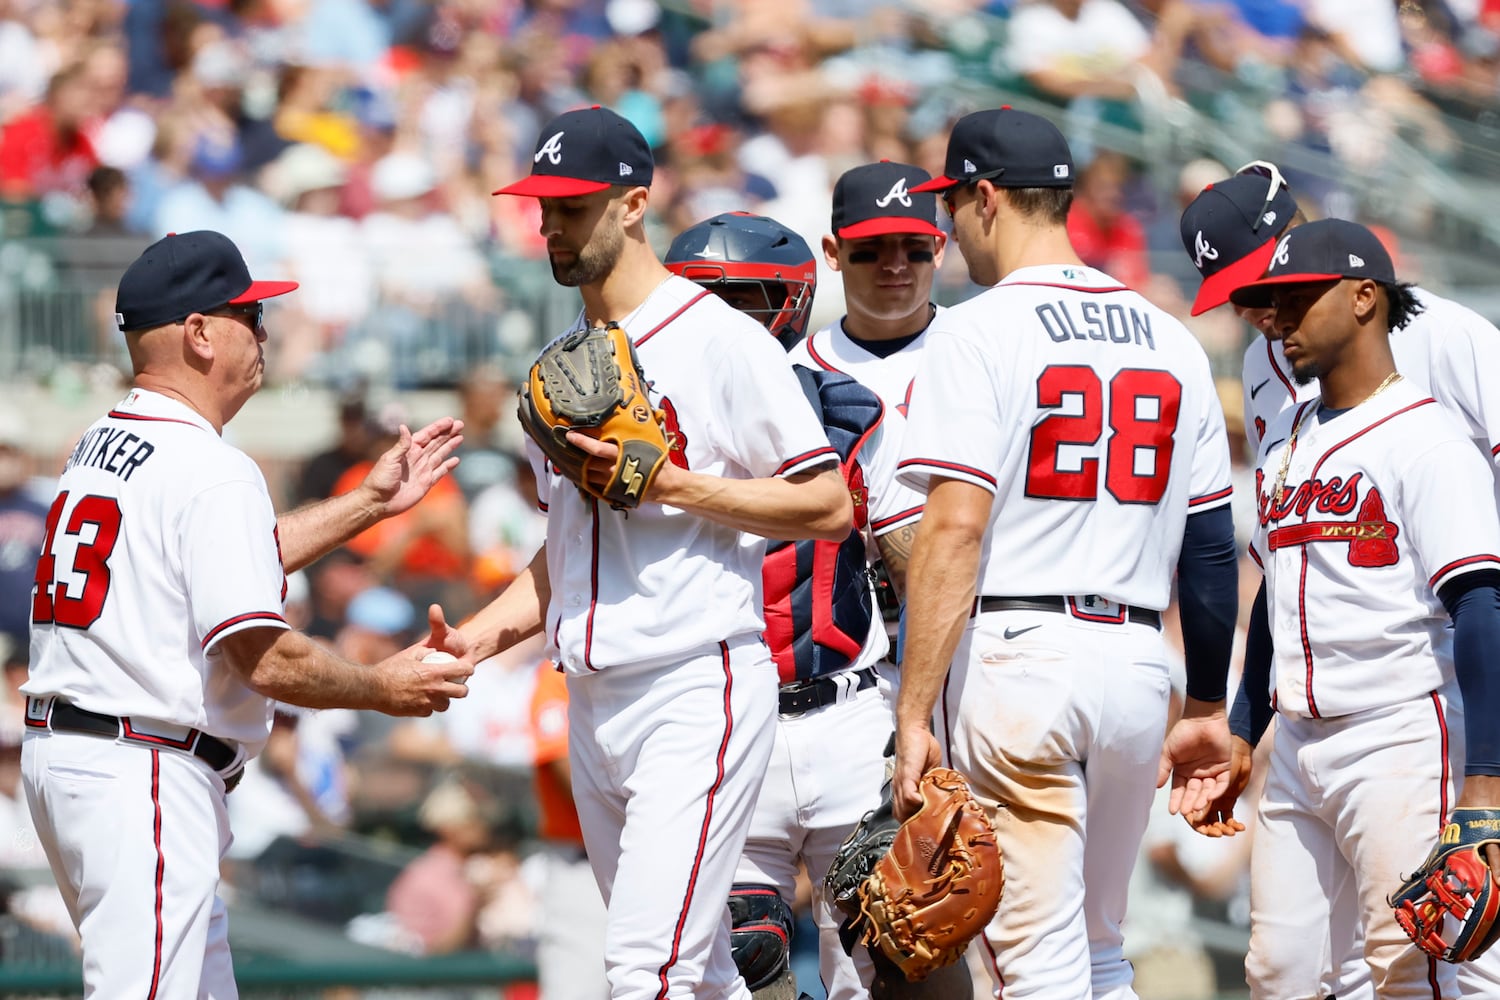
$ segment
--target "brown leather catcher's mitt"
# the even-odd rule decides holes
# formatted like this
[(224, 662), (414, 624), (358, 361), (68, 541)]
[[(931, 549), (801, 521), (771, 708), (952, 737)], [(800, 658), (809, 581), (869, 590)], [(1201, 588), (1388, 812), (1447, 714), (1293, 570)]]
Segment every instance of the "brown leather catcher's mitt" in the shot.
[[(629, 335), (615, 323), (575, 330), (558, 338), (543, 348), (520, 391), (519, 416), (523, 427), (559, 472), (586, 494), (607, 501), (615, 510), (637, 507), (668, 454), (662, 413), (651, 406), (646, 382)], [(601, 491), (588, 484), (589, 464), (600, 461), (568, 442), (565, 435), (572, 429), (614, 444), (620, 449), (607, 485)]]
[[(937, 969), (958, 961), (972, 938), (982, 931), (998, 910), (1004, 883), (1002, 859), (989, 818), (960, 773), (940, 767), (929, 770), (918, 785), (923, 801), (918, 811), (891, 833), (894, 824), (889, 807), (889, 783), (883, 791), (883, 805), (867, 815), (841, 849), (824, 883), (839, 906), (851, 915), (853, 928), (865, 944), (876, 946), (914, 983)], [(881, 851), (871, 869), (867, 861), (872, 849)]]

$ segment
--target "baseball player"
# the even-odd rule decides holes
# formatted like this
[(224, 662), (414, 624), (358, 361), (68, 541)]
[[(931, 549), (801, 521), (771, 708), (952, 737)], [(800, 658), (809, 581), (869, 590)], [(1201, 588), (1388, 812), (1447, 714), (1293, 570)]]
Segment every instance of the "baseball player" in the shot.
[(412, 435), (406, 428), (357, 491), (277, 518), (258, 467), (220, 437), (225, 425), (261, 385), (264, 300), (294, 290), (293, 282), (253, 282), (237, 247), (218, 232), (201, 231), (169, 236), (148, 247), (120, 278), (116, 309), (134, 370), (133, 389), (84, 433), (65, 464), (49, 514), (31, 598), (31, 670), (27, 681), (23, 778), (35, 826), (82, 941), (85, 994), (192, 998), (237, 996), (228, 949), (224, 903), (217, 896), (220, 864), (230, 840), (225, 797), (268, 738), (274, 700), (305, 706), (374, 709), (396, 715), (425, 715), (464, 695), (471, 662), (423, 663), (421, 646), (369, 667), (349, 663), (289, 626), (283, 616), (286, 576), (376, 520), (410, 508), (452, 467), (461, 424), (445, 418)]
[[(867, 950), (857, 949), (859, 969), (839, 941), (840, 914), (825, 893), (821, 882), (841, 844), (866, 812), (875, 807), (885, 775), (885, 749), (894, 721), (877, 684), (875, 665), (887, 652), (887, 637), (870, 588), (868, 534), (879, 554), (920, 516), (920, 496), (894, 482), (898, 434), (886, 432), (902, 418), (888, 411), (873, 391), (841, 373), (799, 365), (794, 370), (840, 456), (845, 480), (855, 503), (855, 527), (843, 541), (771, 542), (763, 568), (766, 635), (781, 681), (776, 739), (730, 899), (736, 960), (751, 989), (768, 988), (786, 968), (796, 868), (804, 863), (813, 880), (813, 913), (819, 927), (820, 973), (830, 1000), (858, 1000), (877, 982), (876, 996), (915, 994), (885, 968), (877, 979)], [(801, 238), (774, 219), (728, 212), (687, 229), (673, 243), (664, 261), (670, 270), (703, 285), (759, 321), (786, 347), (802, 340), (815, 289), (816, 269), (811, 250)], [(924, 983), (925, 995), (957, 1000), (969, 982), (966, 970), (956, 969), (962, 979)], [(906, 550), (891, 552), (891, 563), (905, 567)]]
[[(1206, 355), (1187, 329), (1109, 276), (1080, 263), (1065, 234), (1074, 166), (1062, 133), (1043, 117), (1003, 108), (965, 115), (949, 136), (945, 175), (915, 189), (941, 192), (972, 280), (991, 289), (945, 312), (931, 328), (912, 396), (898, 477), (928, 494), (908, 573), (905, 647), (897, 715), (896, 815), (906, 816), (918, 805), (917, 779), (943, 755), (967, 778), (992, 815), (1007, 871), (1004, 903), (985, 933), (998, 996), (1134, 998), (1120, 932), (1129, 880), (1158, 782), (1173, 775), (1172, 811), (1195, 810), (1225, 786), (1230, 741), (1223, 704), (1237, 598), (1226, 434)], [(1188, 669), (1184, 716), (1167, 734), (1170, 670), (1160, 628), (1176, 568)]]
[[(1477, 446), (1496, 464), (1496, 496), (1500, 499), (1500, 381), (1493, 373), (1500, 370), (1500, 331), (1472, 310), (1420, 288), (1410, 289), (1421, 309), (1412, 311), (1390, 342), (1398, 371), (1432, 396), (1468, 429)], [(1226, 303), (1235, 284), (1254, 279), (1263, 271), (1280, 236), (1306, 221), (1276, 165), (1260, 160), (1241, 168), (1234, 176), (1209, 186), (1183, 211), (1181, 238), (1204, 279), (1192, 306), (1195, 315)], [(1318, 395), (1317, 378), (1299, 384), (1286, 360), (1270, 309), (1230, 305), (1263, 335), (1246, 348), (1242, 373), (1246, 436), (1252, 454), (1259, 454), (1265, 428), (1283, 411)], [(1356, 941), (1325, 989), (1343, 1000), (1358, 1000), (1372, 995), (1362, 946), (1358, 945), (1359, 903), (1348, 886), (1325, 886), (1334, 901), (1332, 927), (1335, 939)], [(1213, 810), (1227, 818), (1202, 824), (1203, 832), (1233, 834), (1241, 825), (1232, 817), (1234, 803), (1249, 780), (1253, 748), (1243, 727), (1235, 733), (1230, 789)], [(1500, 956), (1461, 966), (1459, 978), (1466, 996), (1500, 995)], [(1269, 692), (1261, 671), (1251, 670), (1242, 676), (1241, 699), (1251, 691), (1269, 714)], [(1258, 604), (1251, 614), (1262, 617), (1264, 609)]]
[[(609, 909), (604, 951), (613, 998), (749, 997), (731, 957), (726, 901), (773, 740), (777, 673), (761, 634), (761, 545), (742, 543), (741, 532), (777, 538), (843, 540), (853, 523), (853, 508), (831, 445), (779, 346), (753, 321), (701, 287), (664, 269), (647, 241), (644, 226), (654, 162), (641, 133), (613, 111), (596, 107), (566, 113), (549, 122), (537, 139), (531, 174), (500, 193), (538, 197), (553, 277), (583, 295), (582, 325), (616, 322), (631, 336), (671, 439), (671, 453), (636, 509), (620, 512), (586, 497), (532, 451), (547, 522), (546, 544), (525, 571), (461, 629), (455, 644), (481, 659), (541, 629), (568, 679), (571, 772), (586, 850)], [(568, 440), (612, 465), (615, 448), (573, 431)]]
[[(1485, 497), (1493, 480), (1464, 427), (1396, 367), (1392, 336), (1421, 305), (1409, 288), (1397, 282), (1389, 254), (1369, 229), (1338, 219), (1300, 225), (1275, 242), (1264, 277), (1229, 290), (1237, 306), (1273, 309), (1272, 323), (1297, 382), (1319, 378), (1320, 395), (1278, 415), (1266, 430), (1257, 477), (1259, 518), (1250, 553), (1266, 574), (1251, 632), (1256, 648), (1271, 656), (1278, 727), (1252, 851), (1252, 935), (1246, 973), (1255, 997), (1315, 996), (1327, 958), (1305, 944), (1327, 934), (1332, 904), (1348, 885), (1356, 899), (1374, 995), (1381, 998), (1456, 996), (1456, 969), (1415, 949), (1395, 921), (1385, 898), (1417, 863), (1454, 808), (1495, 805), (1500, 795), (1500, 751), (1494, 727), (1464, 722), (1493, 717), (1495, 684), (1484, 661), (1500, 632), (1500, 517)], [(1261, 697), (1236, 706), (1236, 731), (1253, 743), (1267, 723)]]
[[(790, 351), (794, 363), (850, 375), (879, 394), (890, 417), (884, 435), (895, 451), (900, 447), (897, 431), (904, 420), (927, 328), (943, 309), (930, 300), (933, 282), (944, 255), (946, 236), (935, 224), (937, 205), (934, 194), (912, 192), (916, 186), (931, 179), (925, 170), (908, 164), (884, 161), (852, 168), (839, 177), (833, 191), (831, 234), (823, 238), (822, 249), (828, 265), (842, 275), (847, 313), (839, 321), (808, 336)], [(887, 538), (876, 568), (877, 594), (892, 648), (880, 671), (889, 689), (897, 684), (899, 597), (918, 517), (903, 518), (905, 526)]]

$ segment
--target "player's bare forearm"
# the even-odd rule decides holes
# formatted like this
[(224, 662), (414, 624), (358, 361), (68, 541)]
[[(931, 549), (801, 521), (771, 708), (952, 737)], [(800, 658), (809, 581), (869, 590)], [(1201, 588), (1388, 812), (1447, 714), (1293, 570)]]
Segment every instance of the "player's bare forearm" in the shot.
[(462, 422), (445, 416), (413, 433), (403, 424), (396, 443), (379, 457), (362, 483), (349, 493), (327, 499), (278, 516), (277, 524), (283, 564), (287, 573), (302, 568), (380, 520), (409, 509), (422, 499), (436, 482), (455, 468), (459, 460), (452, 453), (462, 441)]
[(1482, 775), (1469, 775), (1464, 778), (1463, 787), (1455, 806), (1459, 808), (1500, 808), (1500, 776)]
[(885, 533), (876, 537), (876, 544), (898, 600), (905, 602), (907, 575), (914, 541), (917, 531), (918, 523), (913, 523)]
[(538, 551), (528, 566), (497, 597), (458, 628), (459, 644), (475, 662), (479, 662), (540, 632), (544, 626), (546, 609), (551, 597), (545, 544)]
[(836, 468), (808, 471), (783, 478), (735, 479), (692, 473), (667, 463), (646, 494), (650, 501), (680, 508), (701, 517), (749, 533), (780, 540), (816, 539), (838, 541), (847, 536), (853, 526), (853, 507), (847, 486)]
[(972, 608), (984, 533), (988, 525), (992, 495), (981, 489), (956, 480), (935, 479), (915, 538), (907, 577), (908, 589), (900, 691), (897, 708), (897, 772), (893, 790), (898, 816), (907, 815), (920, 804), (917, 782), (931, 760), (916, 760), (911, 755), (935, 744), (927, 731), (944, 679)]
[(255, 627), (226, 636), (217, 644), (229, 665), (250, 688), (263, 696), (294, 705), (315, 709), (330, 708), (368, 709), (395, 715), (424, 715), (445, 709), (451, 699), (466, 695), (465, 682), (472, 671), (472, 662), (462, 659), (443, 664), (423, 664), (417, 651), (409, 650), (374, 665), (361, 665), (344, 659), (298, 631)]

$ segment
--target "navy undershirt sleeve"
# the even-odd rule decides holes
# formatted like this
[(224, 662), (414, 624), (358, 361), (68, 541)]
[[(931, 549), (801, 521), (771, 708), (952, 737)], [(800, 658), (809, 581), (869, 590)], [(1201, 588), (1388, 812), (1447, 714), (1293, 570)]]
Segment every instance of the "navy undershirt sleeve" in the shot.
[(1246, 643), (1245, 658), (1240, 685), (1230, 712), (1230, 727), (1233, 734), (1244, 739), (1253, 746), (1258, 745), (1274, 714), (1269, 690), (1272, 655), (1272, 644), (1269, 626), (1267, 589), (1263, 580), (1252, 607)]
[(1202, 701), (1220, 701), (1226, 696), (1228, 666), (1231, 658), (1238, 607), (1238, 563), (1230, 508), (1226, 505), (1187, 516), (1178, 568), (1178, 595), (1186, 665), (1186, 694)]
[(1493, 723), (1500, 715), (1500, 665), (1495, 662), (1500, 646), (1500, 571), (1486, 570), (1464, 574), (1449, 581), (1437, 592), (1454, 622), (1453, 653), (1457, 678), (1463, 699), (1467, 750), (1465, 773), (1470, 775), (1500, 776), (1500, 727)]

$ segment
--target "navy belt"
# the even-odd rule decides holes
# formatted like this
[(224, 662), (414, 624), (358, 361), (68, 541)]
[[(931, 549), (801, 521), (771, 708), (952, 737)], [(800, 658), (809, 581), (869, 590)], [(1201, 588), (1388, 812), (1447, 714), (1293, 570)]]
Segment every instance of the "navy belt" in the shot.
[(876, 686), (877, 676), (873, 667), (867, 667), (856, 671), (848, 671), (784, 685), (779, 689), (779, 715), (784, 716), (794, 716), (845, 700), (852, 694)]
[(1162, 626), (1161, 613), (1155, 610), (1123, 605), (1116, 605), (1119, 610), (1113, 616), (1091, 612), (1087, 605), (1081, 606), (1067, 598), (1060, 596), (999, 597), (987, 596), (976, 599), (975, 613), (1010, 610), (1028, 610), (1070, 614), (1083, 620), (1122, 623), (1127, 620), (1133, 623), (1147, 625), (1160, 630)]
[[(190, 731), (196, 735), (189, 746), (187, 742), (168, 741), (133, 732), (128, 720), (84, 710), (59, 699), (53, 699), (47, 722), (53, 730), (122, 739), (148, 746), (161, 745), (186, 750), (218, 772), (222, 772), (234, 763), (238, 755), (237, 750), (228, 743), (195, 730)], [(243, 775), (243, 767), (224, 778), (227, 793), (235, 788)]]

